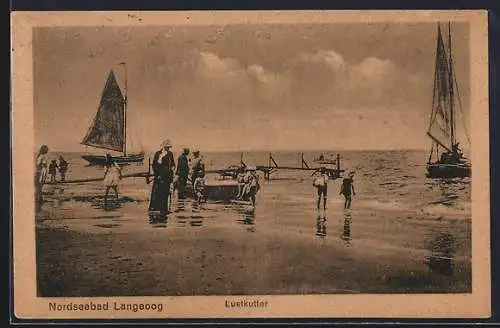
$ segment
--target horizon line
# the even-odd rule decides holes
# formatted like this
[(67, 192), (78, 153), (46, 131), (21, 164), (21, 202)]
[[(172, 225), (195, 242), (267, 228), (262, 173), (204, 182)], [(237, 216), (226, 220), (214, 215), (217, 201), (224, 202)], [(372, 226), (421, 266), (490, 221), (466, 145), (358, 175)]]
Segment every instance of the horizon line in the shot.
[[(236, 153), (257, 152), (266, 152), (270, 153), (275, 152), (334, 152), (357, 151), (430, 151), (430, 148), (363, 148), (341, 149), (222, 149), (210, 149), (204, 150), (200, 146), (200, 152), (215, 153), (232, 152)], [(100, 151), (84, 152), (86, 151), (74, 150), (54, 149), (49, 152), (85, 153), (95, 153)], [(158, 151), (156, 149), (152, 149), (150, 150), (143, 150), (145, 153)], [(127, 152), (129, 154), (137, 153), (141, 151), (141, 150), (135, 150)], [(180, 152), (183, 150), (179, 149), (180, 150), (175, 150), (172, 152)]]

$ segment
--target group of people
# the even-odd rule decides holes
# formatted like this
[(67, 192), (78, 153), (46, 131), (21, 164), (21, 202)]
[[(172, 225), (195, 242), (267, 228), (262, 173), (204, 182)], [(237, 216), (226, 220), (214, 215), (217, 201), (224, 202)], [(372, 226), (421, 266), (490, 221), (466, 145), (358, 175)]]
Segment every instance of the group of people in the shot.
[(192, 184), (194, 193), (199, 202), (202, 200), (205, 174), (205, 165), (202, 157), (197, 149), (193, 151), (193, 158), (189, 159), (190, 150), (185, 147), (177, 160), (177, 166), (172, 152), (172, 144), (170, 140), (165, 140), (161, 145), (160, 149), (153, 155), (152, 167), (154, 179), (151, 193), (149, 209), (150, 212), (156, 212), (160, 215), (168, 215), (172, 193), (176, 190), (180, 199), (186, 198), (186, 188), (189, 182)]
[[(313, 181), (313, 185), (317, 190), (317, 206), (318, 210), (320, 209), (321, 201), (323, 199), (323, 209), (326, 209), (326, 205), (328, 192), (328, 185), (329, 177), (325, 167), (321, 167), (319, 171), (315, 176)], [(351, 209), (352, 196), (355, 196), (354, 181), (354, 172), (349, 172), (348, 175), (343, 178), (342, 183), (340, 189), (339, 195), (343, 195), (345, 200), (344, 203), (344, 209)]]
[(259, 177), (256, 172), (256, 166), (247, 166), (242, 164), (238, 169), (236, 177), (238, 183), (238, 192), (236, 198), (242, 200), (250, 199), (254, 207), (256, 200), (256, 195), (260, 188), (260, 184)]
[(459, 143), (455, 143), (452, 147), (451, 151), (445, 152), (441, 154), (440, 163), (445, 164), (455, 164), (459, 163), (463, 160), (464, 156), (462, 152), (459, 147)]
[(57, 179), (57, 172), (59, 172), (62, 183), (65, 181), (68, 168), (68, 162), (62, 157), (64, 156), (59, 156), (58, 160), (50, 160), (48, 155), (49, 149), (47, 145), (42, 145), (39, 150), (37, 156), (36, 160), (35, 181), (35, 200), (39, 202), (43, 201), (42, 196), (42, 187), (47, 181), (50, 175), (50, 182), (54, 183)]

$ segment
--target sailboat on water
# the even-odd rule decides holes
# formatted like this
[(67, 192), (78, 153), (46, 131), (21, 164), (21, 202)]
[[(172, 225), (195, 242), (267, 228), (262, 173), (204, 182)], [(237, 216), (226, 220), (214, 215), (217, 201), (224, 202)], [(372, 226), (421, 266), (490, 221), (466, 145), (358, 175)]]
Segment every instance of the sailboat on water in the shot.
[(432, 178), (457, 178), (470, 177), (471, 173), (471, 165), (469, 161), (463, 154), (457, 141), (456, 125), (457, 113), (457, 103), (461, 111), (461, 104), (453, 64), (451, 40), (451, 30), (450, 23), (448, 23), (448, 44), (446, 47), (443, 37), (440, 24), (438, 22), (437, 37), (437, 42), (432, 109), (429, 126), (427, 134), (432, 141), (432, 144), (427, 165), (427, 177)]
[[(122, 92), (116, 78), (115, 74), (112, 69), (108, 75), (107, 81), (102, 92), (99, 106), (95, 117), (81, 143), (84, 145), (100, 149), (110, 150), (122, 153), (116, 156), (112, 155), (112, 157), (117, 164), (124, 165), (135, 163), (142, 164), (144, 160), (144, 152), (132, 154), (127, 154), (127, 122), (126, 118), (127, 102), (127, 96), (126, 92), (127, 88), (126, 73), (125, 74), (125, 96)], [(91, 165), (104, 165), (106, 161), (106, 155), (84, 155), (81, 157)]]

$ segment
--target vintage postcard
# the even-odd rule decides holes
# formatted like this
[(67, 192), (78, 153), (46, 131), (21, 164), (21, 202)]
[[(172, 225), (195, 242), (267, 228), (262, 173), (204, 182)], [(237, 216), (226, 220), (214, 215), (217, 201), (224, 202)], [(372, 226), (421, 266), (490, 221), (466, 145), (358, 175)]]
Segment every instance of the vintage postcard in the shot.
[(14, 313), (22, 318), (352, 317), (441, 318), (486, 317), (490, 315), (490, 249), (487, 14), (483, 11), (354, 11), (214, 12), (13, 12), (12, 17), (12, 111), (14, 279)]

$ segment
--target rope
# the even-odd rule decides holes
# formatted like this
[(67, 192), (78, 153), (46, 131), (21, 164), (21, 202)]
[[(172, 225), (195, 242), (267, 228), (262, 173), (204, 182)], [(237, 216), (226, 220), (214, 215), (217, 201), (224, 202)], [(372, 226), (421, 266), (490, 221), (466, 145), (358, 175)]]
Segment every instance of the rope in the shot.
[(456, 79), (456, 75), (454, 73), (454, 81), (456, 86), (458, 102), (459, 102), (460, 111), (462, 115), (463, 119), (464, 118), (463, 122), (463, 126), (465, 131), (468, 143), (470, 146), (470, 140), (467, 128), (465, 122), (465, 116), (463, 112), (461, 101), (459, 93), (458, 84)]

